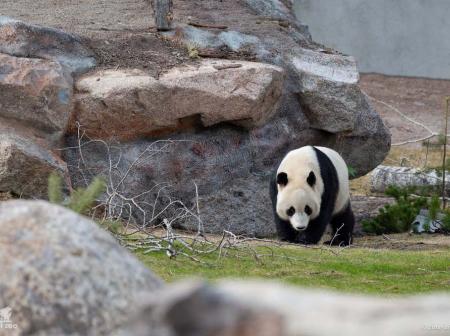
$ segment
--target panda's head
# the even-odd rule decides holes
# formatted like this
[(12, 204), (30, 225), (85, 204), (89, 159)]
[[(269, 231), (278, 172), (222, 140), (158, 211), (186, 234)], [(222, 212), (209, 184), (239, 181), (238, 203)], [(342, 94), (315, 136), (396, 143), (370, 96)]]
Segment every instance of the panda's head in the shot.
[(316, 184), (316, 174), (311, 170), (306, 177), (302, 174), (290, 176), (285, 172), (278, 172), (277, 177), (278, 193), (277, 198), (276, 211), (279, 217), (284, 220), (289, 221), (292, 227), (296, 230), (301, 231), (306, 229), (310, 221), (318, 216), (320, 209), (320, 196), (315, 188)]

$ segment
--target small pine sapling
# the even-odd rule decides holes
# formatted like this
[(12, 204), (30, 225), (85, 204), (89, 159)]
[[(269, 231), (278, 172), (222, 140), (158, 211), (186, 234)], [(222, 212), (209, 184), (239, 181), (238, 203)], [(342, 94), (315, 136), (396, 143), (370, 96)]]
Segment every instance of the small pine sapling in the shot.
[(105, 190), (105, 183), (102, 178), (96, 177), (90, 184), (87, 188), (80, 188), (74, 191), (71, 196), (67, 207), (78, 213), (83, 214), (89, 211), (92, 207), (96, 200)]
[(357, 173), (357, 172), (355, 168), (351, 166), (347, 166), (348, 172), (348, 174), (350, 179), (356, 177)]
[(362, 221), (362, 226), (365, 232), (375, 234), (399, 233), (411, 230), (411, 225), (414, 219), (421, 209), (428, 207), (428, 201), (426, 197), (411, 197), (411, 193), (409, 189), (401, 189), (390, 185), (385, 192), (388, 196), (395, 198), (395, 203), (391, 205), (387, 205), (380, 209), (378, 215), (374, 218)]
[(87, 188), (79, 188), (71, 193), (70, 197), (65, 200), (62, 190), (63, 181), (60, 175), (53, 173), (49, 176), (48, 183), (48, 195), (50, 203), (60, 204), (80, 214), (85, 214), (91, 210), (98, 197), (105, 191), (106, 185), (103, 179), (98, 177), (94, 178), (94, 179)]

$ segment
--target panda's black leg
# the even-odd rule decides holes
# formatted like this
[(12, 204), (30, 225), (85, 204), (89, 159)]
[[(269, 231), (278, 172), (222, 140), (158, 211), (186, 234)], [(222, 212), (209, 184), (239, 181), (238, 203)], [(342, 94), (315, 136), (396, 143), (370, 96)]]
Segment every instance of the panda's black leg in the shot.
[(278, 238), (282, 241), (290, 242), (293, 243), (298, 242), (298, 240), (299, 232), (292, 228), (289, 221), (285, 221), (280, 218), (275, 214), (275, 220)]
[(322, 237), (325, 231), (326, 227), (330, 220), (329, 216), (327, 216), (325, 211), (325, 214), (321, 215), (318, 217), (310, 221), (306, 230), (301, 233), (297, 241), (302, 244), (317, 244)]
[(294, 229), (291, 225), (289, 221), (285, 221), (278, 216), (276, 212), (277, 192), (278, 192), (277, 187), (276, 180), (271, 178), (270, 185), (270, 194), (272, 203), (272, 207), (275, 221), (278, 238), (283, 241), (291, 242), (294, 243), (298, 241), (299, 232)]
[(332, 239), (324, 244), (343, 246), (351, 245), (352, 241), (352, 237), (355, 221), (353, 212), (351, 208), (350, 202), (343, 212), (336, 215), (331, 219), (332, 235)]

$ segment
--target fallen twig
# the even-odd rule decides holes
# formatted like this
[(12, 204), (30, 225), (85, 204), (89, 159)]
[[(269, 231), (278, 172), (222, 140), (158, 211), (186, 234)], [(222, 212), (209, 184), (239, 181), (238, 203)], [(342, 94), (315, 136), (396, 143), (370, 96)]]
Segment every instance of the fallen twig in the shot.
[(196, 27), (203, 28), (220, 29), (228, 29), (228, 26), (224, 25), (218, 25), (206, 23), (202, 23), (190, 20), (188, 21), (188, 25), (190, 25)]

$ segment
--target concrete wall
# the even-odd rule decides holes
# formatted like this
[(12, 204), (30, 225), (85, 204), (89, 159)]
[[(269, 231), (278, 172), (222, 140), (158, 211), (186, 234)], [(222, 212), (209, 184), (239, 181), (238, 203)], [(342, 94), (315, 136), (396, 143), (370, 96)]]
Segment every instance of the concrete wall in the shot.
[(358, 61), (361, 72), (374, 72), (392, 75), (398, 75), (450, 79), (450, 0), (294, 0), (296, 13), (300, 20), (309, 26), (313, 39), (347, 54), (353, 55)]

